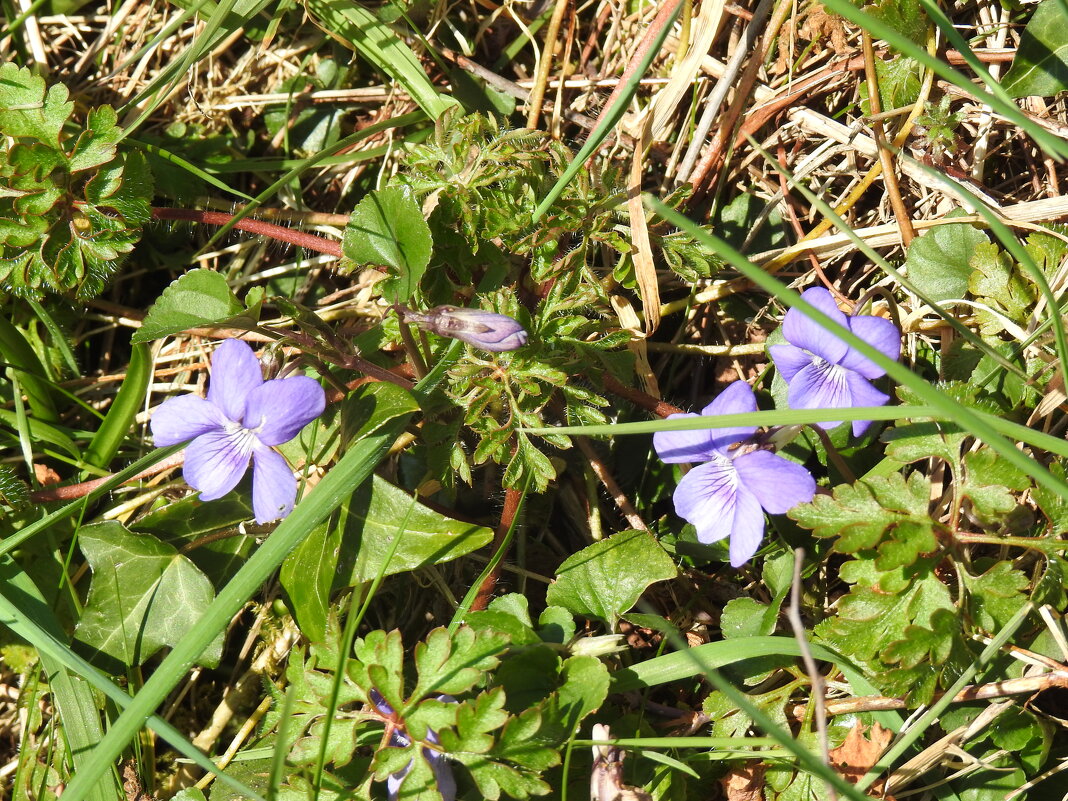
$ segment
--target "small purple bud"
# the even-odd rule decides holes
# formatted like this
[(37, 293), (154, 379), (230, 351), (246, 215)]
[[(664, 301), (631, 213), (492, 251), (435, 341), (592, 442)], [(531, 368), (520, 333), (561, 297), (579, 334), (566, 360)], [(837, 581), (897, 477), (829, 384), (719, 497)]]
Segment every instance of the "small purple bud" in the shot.
[(527, 344), (528, 334), (518, 322), (507, 315), (476, 309), (465, 308), (442, 304), (423, 313), (398, 306), (402, 320), (439, 335), (460, 340), (491, 352), (500, 352), (513, 350)]

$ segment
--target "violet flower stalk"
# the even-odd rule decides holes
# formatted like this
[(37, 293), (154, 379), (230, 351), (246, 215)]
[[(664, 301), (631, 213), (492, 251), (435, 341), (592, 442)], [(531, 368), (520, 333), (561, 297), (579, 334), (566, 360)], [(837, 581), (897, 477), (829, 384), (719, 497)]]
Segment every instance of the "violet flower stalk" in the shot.
[[(785, 314), (782, 329), (788, 344), (770, 346), (769, 350), (777, 368), (788, 385), (787, 403), (791, 409), (819, 409), (882, 406), (890, 397), (874, 387), (870, 381), (885, 375), (885, 370), (795, 308)], [(875, 316), (864, 315), (848, 316), (839, 310), (829, 291), (821, 287), (807, 289), (801, 296), (804, 300), (894, 361), (900, 356), (901, 332), (891, 321)], [(853, 421), (852, 428), (854, 435), (861, 436), (872, 421)], [(821, 428), (834, 428), (842, 421), (814, 423)]]
[(186, 448), (183, 472), (186, 482), (200, 493), (201, 499), (207, 501), (221, 498), (236, 486), (252, 461), (253, 467), (253, 506), (256, 522), (262, 524), (285, 516), (291, 511), (296, 498), (297, 482), (287, 462), (273, 447), (292, 440), (305, 425), (321, 415), (325, 407), (325, 392), (315, 380), (300, 375), (264, 381), (259, 362), (250, 347), (242, 340), (230, 339), (220, 344), (211, 358), (211, 378), (206, 399), (191, 394), (170, 398), (157, 408), (151, 418), (151, 428), (156, 446), (166, 446), (192, 440)]
[[(675, 512), (695, 526), (698, 540), (706, 544), (729, 538), (730, 565), (737, 568), (750, 559), (759, 548), (765, 529), (764, 512), (781, 515), (798, 504), (811, 501), (816, 489), (815, 481), (807, 469), (767, 450), (753, 448), (743, 444), (755, 435), (756, 427), (741, 426), (713, 429), (656, 432), (653, 447), (665, 463), (702, 463), (690, 470), (680, 481), (674, 493)], [(701, 411), (704, 416), (746, 413), (758, 410), (754, 394), (746, 382), (736, 380)], [(668, 419), (697, 418), (699, 414), (671, 414)]]
[(457, 339), (491, 352), (500, 352), (514, 350), (526, 344), (528, 340), (528, 333), (517, 321), (507, 315), (476, 309), (465, 308), (442, 304), (423, 313), (400, 306), (395, 307), (404, 323), (412, 324), (441, 336)]

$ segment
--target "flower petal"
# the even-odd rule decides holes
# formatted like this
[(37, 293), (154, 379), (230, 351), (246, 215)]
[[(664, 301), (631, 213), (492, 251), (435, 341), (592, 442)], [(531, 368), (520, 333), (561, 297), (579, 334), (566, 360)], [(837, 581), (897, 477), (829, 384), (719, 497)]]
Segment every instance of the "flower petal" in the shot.
[[(654, 433), (653, 446), (659, 458), (666, 463), (692, 463), (708, 461), (714, 457), (711, 441), (712, 430), (707, 429), (660, 431)], [(691, 413), (668, 415), (669, 420), (691, 418), (698, 419), (699, 415)]]
[(211, 379), (208, 390), (207, 399), (221, 408), (228, 418), (235, 422), (242, 422), (245, 409), (246, 396), (253, 390), (264, 383), (260, 364), (249, 344), (237, 339), (229, 339), (222, 342), (216, 349), (211, 360)]
[(151, 415), (150, 425), (155, 445), (161, 447), (177, 444), (194, 438), (213, 430), (221, 430), (227, 421), (219, 408), (208, 401), (195, 395), (182, 395), (165, 400)]
[(268, 447), (259, 443), (253, 453), (253, 509), (257, 523), (262, 524), (287, 516), (292, 509), (296, 498), (297, 482), (290, 467), (283, 456)]
[[(849, 319), (850, 331), (874, 347), (889, 358), (896, 361), (900, 357), (901, 341), (901, 332), (891, 321), (880, 317), (867, 315), (859, 315)], [(845, 356), (839, 361), (840, 365), (860, 373), (864, 378), (871, 379), (877, 378), (885, 374), (885, 370), (853, 348), (849, 348)]]
[[(853, 405), (849, 389), (848, 375), (857, 375), (848, 370), (821, 360), (817, 361), (798, 372), (789, 384), (787, 398), (789, 407), (793, 409), (820, 409), (847, 408)], [(814, 425), (827, 429), (840, 425), (841, 421), (815, 423)]]
[(742, 486), (756, 497), (761, 506), (770, 514), (783, 514), (798, 504), (811, 501), (815, 493), (816, 483), (809, 471), (800, 465), (764, 449), (737, 457), (734, 462)]
[(774, 361), (776, 368), (784, 380), (789, 383), (799, 371), (813, 362), (813, 356), (808, 352), (789, 344), (771, 345), (768, 350)]
[[(707, 416), (749, 413), (757, 411), (756, 399), (752, 389), (745, 381), (737, 380), (728, 385), (711, 403), (702, 410), (702, 415)], [(753, 436), (758, 428), (754, 426), (727, 426), (709, 431), (711, 449), (726, 455), (729, 446)]]
[(695, 526), (698, 540), (707, 544), (730, 536), (736, 501), (738, 477), (730, 459), (717, 455), (715, 459), (692, 469), (681, 479), (674, 492), (674, 503), (677, 514)]
[(325, 408), (325, 394), (321, 386), (313, 379), (303, 376), (295, 376), (287, 378), (270, 380), (248, 393), (245, 405), (244, 425), (255, 432), (260, 442), (269, 446), (281, 444), (294, 438), (306, 424), (320, 416)]
[[(812, 353), (826, 360), (836, 364), (845, 356), (848, 350), (846, 343), (826, 330), (818, 323), (808, 317), (800, 310), (791, 308), (785, 315), (782, 330), (787, 342)], [(848, 325), (847, 316), (838, 309), (829, 291), (821, 287), (812, 287), (802, 294), (802, 299), (844, 327)]]
[(437, 788), (442, 797), (443, 801), (454, 801), (456, 797), (457, 786), (451, 765), (442, 753), (428, 748), (423, 748), (422, 753), (430, 765), (434, 775)]
[[(889, 399), (889, 396), (877, 389), (867, 380), (857, 373), (849, 372), (847, 376), (852, 401), (851, 405), (855, 407), (878, 406), (885, 405)], [(852, 429), (855, 436), (862, 436), (872, 422), (864, 419), (852, 422)]]
[(764, 514), (756, 497), (741, 486), (738, 493), (730, 540), (729, 551), (730, 563), (733, 568), (739, 568), (757, 552), (763, 539), (765, 524)]
[(229, 433), (221, 430), (210, 431), (198, 437), (186, 448), (183, 472), (186, 482), (201, 493), (201, 499), (206, 501), (218, 499), (235, 487), (247, 469), (251, 452), (251, 437), (242, 437), (240, 433)]

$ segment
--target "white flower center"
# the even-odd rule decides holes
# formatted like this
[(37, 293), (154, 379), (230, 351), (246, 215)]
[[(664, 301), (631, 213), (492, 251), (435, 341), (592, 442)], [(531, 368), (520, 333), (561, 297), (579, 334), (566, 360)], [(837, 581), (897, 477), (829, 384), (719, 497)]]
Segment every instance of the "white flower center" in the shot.
[(246, 455), (253, 453), (257, 439), (257, 433), (259, 429), (248, 429), (241, 424), (233, 421), (228, 421), (224, 427), (225, 432), (235, 448), (241, 453)]

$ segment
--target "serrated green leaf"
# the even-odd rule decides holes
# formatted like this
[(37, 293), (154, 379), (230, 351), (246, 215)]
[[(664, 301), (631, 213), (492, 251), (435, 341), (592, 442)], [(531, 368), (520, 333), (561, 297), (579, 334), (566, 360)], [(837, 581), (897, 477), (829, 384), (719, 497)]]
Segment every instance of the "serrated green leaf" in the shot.
[(1028, 600), (1027, 592), (1030, 582), (1026, 576), (1007, 562), (998, 562), (986, 572), (978, 576), (972, 576), (966, 569), (960, 568), (962, 580), (968, 591), (967, 600), (967, 608), (970, 615), (977, 625), (987, 632), (995, 632), (1005, 625)]
[(967, 224), (949, 224), (936, 226), (909, 244), (905, 265), (908, 276), (915, 286), (933, 300), (938, 301), (963, 298), (968, 290), (968, 282), (971, 272), (970, 259), (976, 247), (989, 241), (983, 232)]
[(418, 672), (418, 682), (409, 699), (409, 703), (416, 702), (431, 695), (444, 694), (454, 695), (467, 691), (480, 679), (484, 672), (492, 670), (498, 663), (498, 656), (508, 643), (508, 638), (499, 632), (487, 631), (477, 632), (469, 627), (461, 626), (451, 636), (446, 628), (439, 628), (432, 631), (423, 642), (415, 646), (414, 659)]
[(360, 265), (381, 266), (391, 277), (381, 285), (383, 297), (394, 303), (406, 303), (411, 299), (429, 262), (433, 243), (430, 231), (420, 209), (409, 192), (400, 187), (390, 186), (367, 194), (356, 207), (345, 229), (342, 246), (345, 256)]
[(243, 313), (244, 307), (229, 287), (223, 275), (207, 269), (194, 269), (172, 282), (150, 308), (140, 328), (131, 338), (134, 343), (147, 342), (192, 328), (219, 324), (235, 319)]
[(1017, 494), (1030, 487), (1031, 482), (1024, 472), (987, 448), (964, 454), (964, 475), (959, 487), (959, 494), (970, 501), (974, 515), (985, 525), (995, 525), (1003, 521), (1008, 514), (1017, 508), (1019, 503)]
[(102, 166), (116, 157), (116, 144), (122, 139), (122, 130), (118, 128), (116, 111), (109, 106), (102, 106), (90, 110), (87, 115), (86, 128), (79, 136), (69, 157), (68, 170), (74, 173)]
[(899, 473), (862, 480), (852, 485), (838, 485), (831, 496), (817, 495), (811, 503), (797, 506), (787, 514), (802, 526), (812, 530), (816, 537), (839, 536), (833, 548), (842, 553), (853, 553), (879, 547), (878, 565), (880, 569), (886, 570), (914, 563), (921, 554), (935, 549), (934, 524), (928, 513), (929, 480), (918, 471), (910, 474), (908, 481)]
[(1036, 95), (1041, 96), (1051, 96), (1068, 88), (1068, 8), (1058, 0), (1044, 0), (1038, 4), (1032, 17), (1025, 28), (1011, 66), (1002, 81), (1002, 87), (1014, 98)]
[(28, 68), (21, 68), (11, 61), (0, 66), (0, 133), (15, 138), (30, 138), (54, 148), (59, 147), (64, 124), (73, 112), (74, 103), (68, 100), (68, 92), (64, 86), (56, 84), (46, 90), (46, 84), (43, 78), (33, 75)]
[[(1068, 501), (1064, 500), (1061, 496), (1042, 486), (1036, 486), (1031, 494), (1048, 521), (1050, 536), (1056, 537), (1068, 532)], [(1068, 481), (1064, 464), (1059, 461), (1055, 461), (1049, 467), (1051, 474), (1062, 482)]]
[[(973, 271), (969, 278), (969, 291), (982, 302), (1017, 323), (1023, 323), (1030, 314), (1036, 300), (1036, 290), (1020, 271), (1011, 257), (995, 244), (987, 242), (977, 245), (970, 261)], [(976, 312), (982, 334), (987, 337), (995, 336), (1005, 329), (1005, 325), (998, 317), (979, 308)]]
[[(134, 534), (115, 521), (80, 528), (79, 545), (93, 573), (89, 596), (76, 630), (77, 639), (125, 666), (140, 665), (162, 647), (175, 645), (190, 629), (197, 625), (204, 610), (214, 598), (215, 594), (210, 582), (186, 557), (152, 537)], [(201, 657), (202, 664), (215, 665), (221, 656), (222, 638), (221, 634)]]
[(616, 534), (592, 545), (566, 559), (559, 568), (556, 581), (548, 588), (546, 599), (548, 604), (564, 607), (576, 615), (598, 618), (608, 622), (613, 627), (620, 614), (630, 610), (647, 587), (656, 582), (674, 578), (677, 572), (674, 562), (648, 532), (628, 531)]
[(964, 672), (974, 657), (963, 638), (960, 621), (955, 613), (947, 609), (937, 609), (931, 616), (929, 626), (911, 625), (904, 629), (903, 638), (890, 644), (882, 655), (887, 663), (901, 665), (886, 672), (882, 680), (888, 692), (905, 696), (911, 706), (929, 703), (937, 689), (949, 685)]

